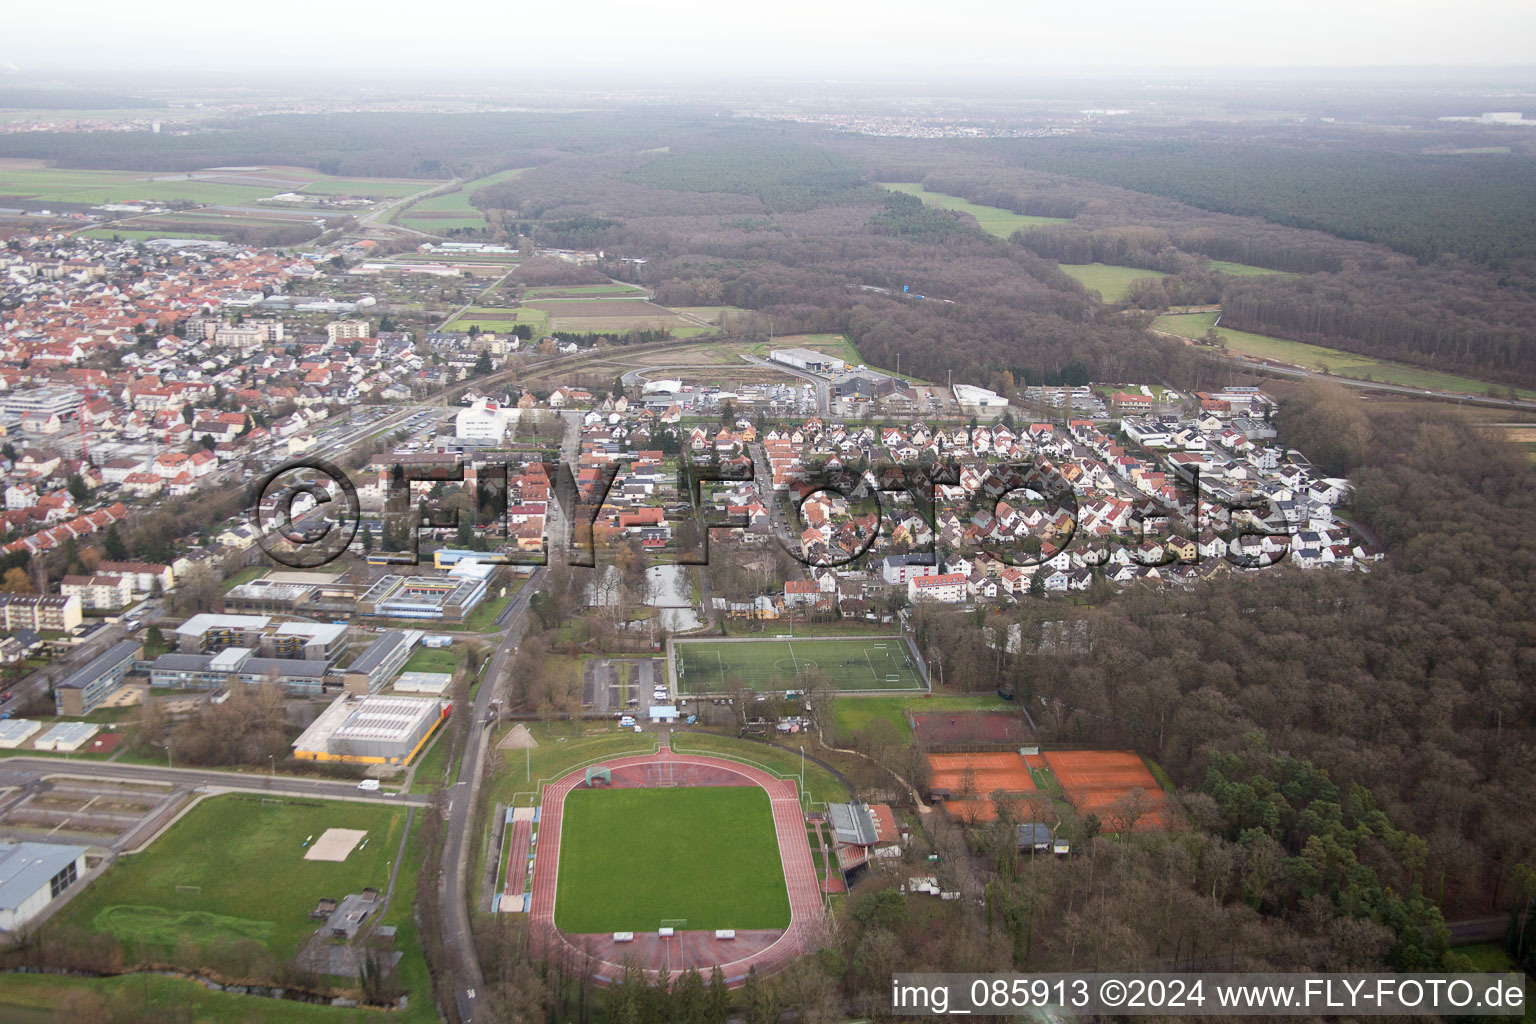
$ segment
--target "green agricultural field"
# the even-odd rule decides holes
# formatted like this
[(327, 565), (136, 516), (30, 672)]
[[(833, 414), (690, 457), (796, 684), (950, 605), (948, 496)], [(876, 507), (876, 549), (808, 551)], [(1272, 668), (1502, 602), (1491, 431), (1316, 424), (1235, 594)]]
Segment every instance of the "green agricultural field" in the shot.
[(467, 332), (473, 327), (478, 327), (480, 331), (502, 334), (510, 334), (517, 325), (517, 321), (507, 320), (467, 319), (461, 318), (453, 321), (445, 326), (443, 330), (449, 332)]
[[(1490, 384), (1474, 379), (1420, 368), (1325, 347), (1221, 327), (1216, 332), (1224, 338), (1229, 352), (1253, 358), (1275, 360), (1314, 370), (1325, 367), (1329, 373), (1353, 379), (1374, 381), (1430, 390), (1484, 394)], [(1187, 338), (1200, 339), (1213, 327), (1218, 313), (1198, 314), (1166, 314), (1153, 321), (1152, 329)], [(1519, 391), (1521, 397), (1536, 398), (1536, 391)]]
[(1095, 263), (1086, 265), (1061, 264), (1061, 269), (1091, 291), (1097, 291), (1104, 302), (1113, 303), (1124, 301), (1132, 283), (1138, 279), (1166, 277), (1165, 273), (1159, 271)]
[(285, 190), (280, 187), (236, 185), (196, 180), (173, 180), (169, 181), (142, 181), (106, 188), (91, 188), (56, 194), (53, 198), (61, 202), (92, 204), (133, 200), (157, 202), (169, 202), (182, 201), (199, 204), (251, 204), (262, 198), (268, 197)]
[(401, 179), (365, 179), (329, 178), (307, 185), (297, 191), (314, 194), (359, 196), (376, 199), (393, 199), (406, 197), (446, 183), (441, 181)]
[(1256, 266), (1219, 260), (1210, 260), (1209, 269), (1234, 276), (1256, 276), (1272, 274), (1283, 274), (1284, 272)]
[[(122, 857), (104, 876), (80, 893), (57, 921), (118, 937), (131, 959), (164, 960), (186, 938), (205, 946), (223, 941), (253, 939), (279, 959), (292, 957), (315, 927), (307, 915), (321, 896), (340, 897), (366, 886), (387, 887), (389, 862), (396, 854), (406, 810), (332, 801), (284, 799), (271, 805), (254, 795), (230, 795), (206, 799), (143, 852)], [(345, 862), (305, 861), (304, 841), (334, 827), (367, 830), (368, 846), (353, 850)]]
[(663, 920), (686, 920), (686, 929), (767, 929), (788, 927), (790, 908), (768, 794), (758, 786), (645, 789), (575, 789), (566, 796), (561, 826), (559, 872), (555, 906), (555, 925), (570, 934), (655, 930)]
[(765, 693), (795, 688), (799, 674), (812, 668), (824, 674), (839, 690), (922, 690), (925, 685), (902, 637), (802, 638), (788, 640), (709, 641), (673, 640), (672, 651), (679, 691), (685, 695), (729, 691), (740, 685)]
[(106, 228), (82, 232), (80, 236), (99, 240), (144, 241), (161, 238), (210, 239), (219, 239), (218, 235), (212, 233), (144, 230), (120, 228), (118, 229)]
[(642, 298), (645, 291), (637, 286), (618, 283), (569, 286), (542, 286), (525, 289), (524, 299), (539, 298), (637, 297), (636, 292)]
[(1000, 238), (1008, 238), (1016, 231), (1024, 227), (1070, 223), (1070, 219), (1021, 215), (1003, 209), (975, 204), (963, 198), (942, 193), (925, 191), (920, 183), (880, 183), (881, 187), (917, 196), (927, 205), (942, 209), (960, 212), (971, 215), (983, 230)]
[(466, 228), (477, 230), (485, 226), (484, 216), (469, 201), (474, 192), (522, 174), (526, 167), (504, 171), (464, 183), (455, 191), (427, 197), (401, 209), (392, 219), (397, 223), (434, 234), (453, 228)]
[(845, 696), (835, 702), (834, 717), (838, 740), (846, 740), (878, 720), (890, 722), (904, 742), (911, 742), (912, 734), (906, 713), (1008, 710), (1016, 705), (993, 694), (967, 695), (936, 694), (907, 696)]

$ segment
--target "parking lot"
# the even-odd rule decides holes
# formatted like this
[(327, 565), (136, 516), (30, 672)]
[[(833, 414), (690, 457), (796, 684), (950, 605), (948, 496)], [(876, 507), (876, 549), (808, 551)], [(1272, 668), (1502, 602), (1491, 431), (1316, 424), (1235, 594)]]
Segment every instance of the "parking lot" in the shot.
[(654, 704), (675, 704), (674, 696), (667, 689), (667, 679), (664, 660), (653, 658), (630, 659), (590, 659), (585, 663), (583, 683), (583, 706), (585, 710), (615, 717), (625, 714), (631, 714), (642, 724), (648, 721), (648, 710)]

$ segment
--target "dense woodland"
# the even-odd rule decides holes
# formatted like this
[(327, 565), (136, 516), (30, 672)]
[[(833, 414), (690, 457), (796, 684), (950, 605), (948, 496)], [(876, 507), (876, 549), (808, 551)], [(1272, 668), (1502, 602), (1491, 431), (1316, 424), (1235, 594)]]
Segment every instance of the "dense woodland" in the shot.
[(1082, 138), (998, 142), (1010, 161), (1022, 166), (1100, 182), (1173, 199), (1201, 209), (1262, 218), (1278, 224), (1321, 230), (1345, 238), (1382, 243), (1428, 263), (1449, 252), (1499, 269), (1536, 259), (1536, 163), (1517, 155), (1489, 153), (1466, 157), (1378, 152), (1373, 149), (1340, 149), (1193, 141), (1137, 141)]

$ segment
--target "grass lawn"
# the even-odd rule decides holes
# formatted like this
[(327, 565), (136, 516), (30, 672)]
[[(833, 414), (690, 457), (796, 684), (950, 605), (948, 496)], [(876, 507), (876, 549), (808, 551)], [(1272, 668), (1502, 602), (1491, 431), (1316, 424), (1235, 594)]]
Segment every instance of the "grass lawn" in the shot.
[(1097, 291), (1105, 303), (1116, 303), (1124, 300), (1133, 281), (1144, 278), (1160, 278), (1168, 275), (1159, 271), (1094, 263), (1085, 265), (1060, 264), (1061, 269), (1091, 291)]
[(970, 214), (983, 230), (998, 237), (1006, 239), (1022, 227), (1071, 223), (1070, 219), (1032, 216), (1018, 214), (1000, 208), (978, 205), (959, 197), (937, 192), (925, 191), (920, 183), (880, 183), (881, 187), (916, 196), (929, 206)]
[(840, 690), (869, 690), (922, 689), (924, 685), (901, 637), (865, 637), (860, 638), (735, 641), (673, 641), (673, 656), (676, 662), (679, 691), (685, 694), (719, 692), (733, 688), (738, 681), (753, 690), (766, 691), (794, 688), (797, 673), (812, 667), (824, 673)]
[(652, 789), (575, 789), (565, 798), (554, 923), (563, 930), (574, 933), (653, 930), (667, 919), (685, 919), (687, 929), (756, 929), (788, 927), (790, 910), (768, 795), (760, 787), (748, 786)]
[[(259, 1020), (267, 1024), (356, 1024), (379, 1021), (384, 1014), (372, 1009), (343, 1008), (209, 990), (194, 980), (159, 975), (128, 975), (100, 978), (37, 974), (6, 974), (0, 982), (0, 1020), (12, 1024), (45, 1024), (65, 1018), (55, 1015), (81, 992), (93, 992), (108, 1004), (145, 1010), (144, 1019), (181, 1020), (204, 1022), (238, 1022)], [(412, 990), (409, 1008), (397, 1018), (402, 1022), (433, 1020), (430, 990)]]
[(963, 695), (937, 694), (933, 696), (843, 696), (835, 702), (835, 724), (839, 740), (845, 740), (877, 720), (885, 720), (893, 725), (904, 742), (912, 742), (912, 733), (906, 715), (908, 711), (919, 713), (929, 712), (1007, 710), (1015, 705), (993, 694)]
[[(341, 802), (284, 798), (280, 804), (266, 804), (256, 795), (228, 795), (207, 799), (189, 812), (145, 852), (125, 856), (67, 907), (57, 920), (120, 938), (130, 958), (164, 959), (184, 936), (205, 945), (224, 939), (253, 938), (282, 960), (292, 956), (316, 926), (306, 916), (320, 896), (341, 897), (366, 885), (387, 886), (387, 862), (394, 857), (407, 811)], [(339, 863), (304, 860), (304, 840), (333, 827), (368, 830), (368, 845)], [(177, 887), (199, 886), (196, 892)]]
[(440, 728), (426, 754), (420, 759), (409, 791), (414, 794), (431, 792), (446, 786), (452, 786), (457, 780), (459, 764), (453, 765), (451, 773), (448, 772), (447, 758), (451, 745), (448, 730)]
[(259, 565), (242, 568), (233, 576), (223, 582), (222, 589), (225, 593), (237, 586), (250, 582), (263, 576), (271, 570), (271, 566)]
[[(1413, 388), (1483, 394), (1490, 385), (1486, 382), (1325, 347), (1220, 327), (1216, 332), (1225, 338), (1229, 352), (1250, 357), (1276, 360), (1315, 370), (1325, 366), (1329, 372), (1343, 377), (1394, 384)], [(1152, 329), (1196, 340), (1211, 329), (1218, 313), (1198, 314), (1168, 314), (1159, 317), (1153, 322)], [(1536, 391), (1519, 390), (1521, 398), (1536, 398)]]
[(1219, 260), (1211, 260), (1208, 267), (1212, 270), (1234, 276), (1255, 276), (1271, 274), (1283, 274), (1284, 272), (1256, 266)]
[(403, 667), (401, 672), (418, 672), (451, 673), (455, 671), (463, 659), (463, 647), (433, 648), (418, 646)]
[(467, 631), (482, 632), (494, 628), (494, 620), (504, 609), (520, 588), (521, 577), (516, 584), (506, 586), (506, 594), (498, 596), (488, 596), (465, 618), (464, 627)]

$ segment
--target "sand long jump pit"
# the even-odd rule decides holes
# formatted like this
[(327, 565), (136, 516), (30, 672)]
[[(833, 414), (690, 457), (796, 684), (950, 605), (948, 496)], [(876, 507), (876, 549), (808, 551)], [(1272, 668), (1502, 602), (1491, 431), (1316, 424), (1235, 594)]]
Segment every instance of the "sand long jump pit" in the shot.
[(355, 847), (368, 835), (366, 830), (335, 828), (329, 828), (311, 846), (305, 853), (304, 860), (341, 862), (346, 860)]

